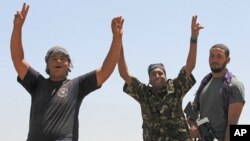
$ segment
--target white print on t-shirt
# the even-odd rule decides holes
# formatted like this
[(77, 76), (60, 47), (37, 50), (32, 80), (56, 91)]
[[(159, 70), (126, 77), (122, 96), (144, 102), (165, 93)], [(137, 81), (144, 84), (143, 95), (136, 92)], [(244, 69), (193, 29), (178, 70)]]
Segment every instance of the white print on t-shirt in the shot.
[(68, 94), (68, 89), (66, 88), (60, 88), (57, 93), (57, 96), (62, 97), (66, 97)]

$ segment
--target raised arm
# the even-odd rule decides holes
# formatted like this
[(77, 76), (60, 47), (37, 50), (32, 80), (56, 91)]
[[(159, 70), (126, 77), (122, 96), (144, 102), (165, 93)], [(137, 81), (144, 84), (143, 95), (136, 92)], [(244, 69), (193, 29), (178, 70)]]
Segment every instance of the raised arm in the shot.
[(118, 67), (120, 76), (121, 76), (128, 85), (130, 85), (132, 78), (133, 77), (129, 74), (125, 59), (124, 55), (123, 44), (122, 47), (119, 60), (118, 63)]
[(196, 62), (197, 50), (197, 42), (199, 34), (200, 29), (204, 29), (203, 28), (198, 22), (197, 24), (197, 17), (196, 15), (192, 17), (191, 29), (191, 33), (190, 46), (189, 53), (187, 58), (186, 67), (186, 76), (188, 77), (192, 72), (195, 67)]
[(112, 28), (113, 38), (111, 45), (111, 47), (101, 67), (96, 70), (97, 80), (97, 85), (99, 86), (103, 84), (106, 81), (113, 71), (116, 65), (120, 55), (121, 46), (123, 31), (123, 25), (124, 19), (120, 16), (121, 17), (117, 17), (113, 18), (111, 25)]
[(23, 24), (25, 20), (29, 9), (29, 5), (26, 5), (26, 3), (24, 3), (21, 11), (17, 11), (14, 18), (14, 24), (11, 38), (10, 47), (13, 64), (17, 72), (20, 79), (23, 80), (25, 75), (26, 75), (29, 65), (27, 61), (25, 60), (24, 55), (23, 47), (22, 42), (22, 30)]

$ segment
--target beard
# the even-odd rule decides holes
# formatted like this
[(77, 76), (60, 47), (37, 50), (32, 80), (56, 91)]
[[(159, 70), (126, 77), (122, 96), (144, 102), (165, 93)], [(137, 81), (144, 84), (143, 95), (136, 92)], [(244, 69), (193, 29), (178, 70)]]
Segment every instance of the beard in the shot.
[(212, 67), (211, 63), (210, 65), (210, 68), (213, 73), (218, 73), (225, 69), (227, 64), (226, 60), (221, 66), (219, 64), (218, 67)]

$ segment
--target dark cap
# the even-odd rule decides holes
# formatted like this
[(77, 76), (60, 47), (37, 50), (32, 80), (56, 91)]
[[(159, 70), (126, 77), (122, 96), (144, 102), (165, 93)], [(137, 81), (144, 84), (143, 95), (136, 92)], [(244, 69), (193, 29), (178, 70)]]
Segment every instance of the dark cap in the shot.
[(153, 69), (158, 68), (160, 68), (164, 73), (166, 77), (166, 73), (164, 65), (161, 63), (156, 63), (154, 64), (150, 64), (148, 68), (148, 75), (150, 75), (150, 73)]
[[(73, 66), (71, 62), (71, 58), (70, 58), (69, 54), (66, 49), (60, 46), (55, 46), (50, 49), (48, 51), (45, 57), (45, 62), (48, 63), (48, 59), (52, 56), (50, 55), (57, 54), (61, 54), (66, 56), (68, 60), (69, 64), (69, 69), (68, 67), (67, 76), (69, 71), (70, 73), (71, 71), (70, 67), (71, 68), (73, 68)], [(50, 73), (47, 65), (46, 67), (46, 73), (50, 75)]]
[(71, 60), (69, 54), (66, 49), (60, 46), (55, 46), (51, 48), (50, 48), (47, 53), (45, 57), (45, 59), (46, 63), (47, 63), (50, 56), (54, 54), (62, 54), (66, 56), (68, 59), (70, 63)]

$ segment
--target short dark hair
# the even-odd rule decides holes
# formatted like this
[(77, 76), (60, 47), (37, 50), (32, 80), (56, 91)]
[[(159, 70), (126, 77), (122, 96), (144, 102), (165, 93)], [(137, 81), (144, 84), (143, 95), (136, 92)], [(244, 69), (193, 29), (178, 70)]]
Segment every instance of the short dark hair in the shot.
[(210, 50), (211, 52), (211, 49), (215, 48), (219, 48), (225, 50), (225, 53), (226, 57), (229, 57), (230, 53), (230, 51), (228, 47), (224, 44), (216, 44), (212, 46)]

